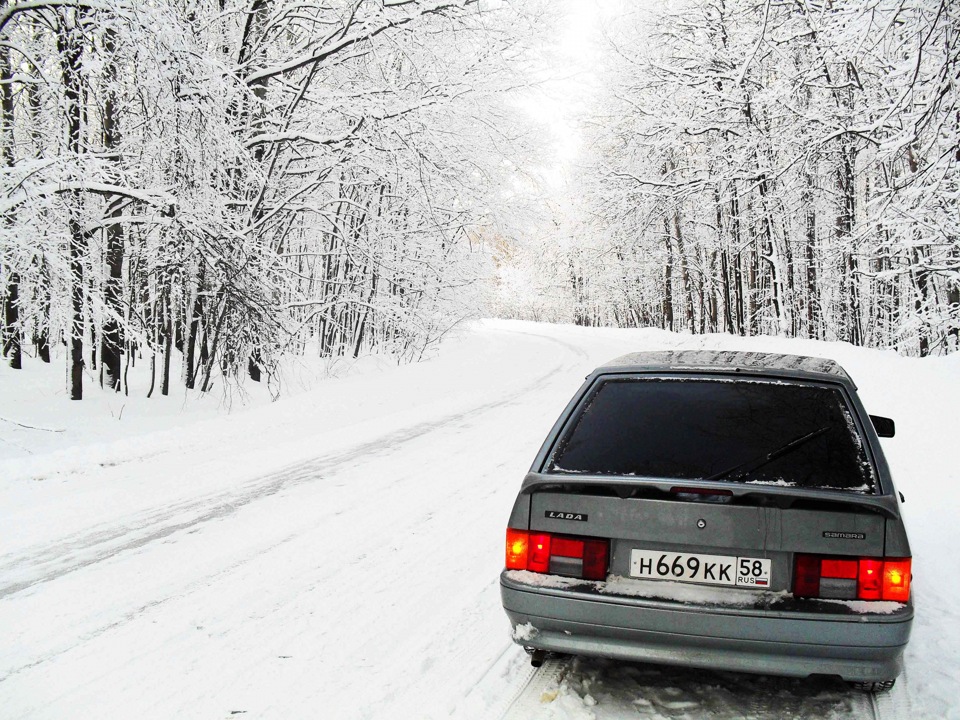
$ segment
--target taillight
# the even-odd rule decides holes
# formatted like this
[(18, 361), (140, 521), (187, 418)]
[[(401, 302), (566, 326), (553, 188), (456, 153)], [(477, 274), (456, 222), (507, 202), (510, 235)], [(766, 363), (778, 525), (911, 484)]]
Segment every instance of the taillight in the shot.
[(530, 538), (530, 551), (528, 557), (528, 562), (527, 569), (534, 572), (546, 573), (549, 571), (551, 538), (549, 534), (541, 533), (531, 533)]
[(819, 597), (820, 577), (820, 560), (818, 557), (806, 555), (798, 555), (796, 558), (794, 582), (794, 594), (798, 596), (815, 597)]
[(603, 580), (606, 578), (608, 566), (608, 555), (609, 543), (605, 540), (594, 539), (594, 540), (585, 540), (583, 552), (583, 578), (591, 580)]
[(821, 560), (821, 570), (823, 577), (839, 579), (850, 579), (854, 580), (858, 578), (858, 561), (855, 559), (829, 559), (825, 558)]
[(882, 589), (882, 599), (906, 602), (909, 598), (912, 564), (910, 558), (887, 558), (884, 562)]
[(506, 569), (515, 569), (577, 577), (589, 580), (604, 580), (607, 574), (609, 558), (609, 541), (605, 539), (562, 536), (539, 532), (530, 532), (508, 528), (506, 546)]
[(529, 543), (529, 534), (525, 531), (517, 530), (508, 528), (506, 536), (506, 565), (507, 569), (525, 570), (527, 567), (527, 563)]
[(861, 558), (859, 561), (859, 569), (857, 581), (857, 595), (858, 599), (869, 600), (878, 600), (882, 599), (881, 585), (883, 570), (883, 560), (875, 558)]
[(848, 558), (797, 554), (795, 560), (793, 592), (795, 596), (835, 599), (883, 600), (905, 602), (909, 599), (909, 589), (911, 578), (911, 558)]

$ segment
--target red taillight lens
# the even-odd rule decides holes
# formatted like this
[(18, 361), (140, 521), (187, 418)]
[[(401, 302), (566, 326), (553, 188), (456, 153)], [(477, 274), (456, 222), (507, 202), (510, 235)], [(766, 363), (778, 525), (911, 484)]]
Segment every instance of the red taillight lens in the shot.
[(882, 599), (903, 602), (907, 602), (909, 598), (912, 568), (912, 560), (908, 558), (889, 558), (884, 561), (882, 588)]
[(859, 561), (859, 569), (857, 593), (859, 599), (868, 600), (877, 600), (881, 599), (881, 586), (883, 570), (883, 560), (875, 558), (861, 558)]
[(506, 532), (506, 568), (516, 570), (526, 570), (529, 544), (529, 534), (525, 531), (508, 528)]
[[(506, 568), (513, 570), (527, 570), (540, 573), (550, 573), (551, 558), (562, 558), (568, 560), (580, 560), (580, 578), (591, 580), (604, 580), (607, 574), (609, 555), (609, 541), (605, 539), (583, 538), (556, 536), (547, 533), (508, 529), (506, 539)], [(555, 573), (571, 575), (576, 573), (577, 563), (563, 562), (555, 563)]]
[(584, 541), (583, 546), (583, 575), (584, 579), (593, 580), (606, 580), (608, 566), (609, 544), (608, 540), (594, 539)]
[(551, 549), (551, 535), (544, 533), (539, 533), (535, 534), (531, 533), (530, 538), (530, 549), (528, 559), (527, 569), (534, 572), (547, 573), (549, 568)]
[[(799, 597), (820, 597), (868, 600), (886, 600), (904, 602), (909, 600), (912, 562), (910, 558), (839, 558), (797, 554), (795, 560), (793, 594)], [(828, 587), (835, 593), (840, 589), (840, 594), (830, 594), (821, 588)], [(848, 585), (835, 581), (851, 581)], [(855, 598), (853, 587), (853, 580), (856, 584)]]
[(858, 562), (854, 559), (829, 559), (825, 558), (821, 560), (821, 566), (820, 573), (821, 577), (840, 579), (857, 579), (858, 575)]
[(817, 556), (805, 555), (797, 555), (795, 561), (795, 571), (793, 591), (795, 596), (814, 597), (819, 597), (821, 559)]
[(580, 539), (557, 537), (552, 538), (550, 555), (571, 558), (582, 558), (584, 551), (584, 541)]

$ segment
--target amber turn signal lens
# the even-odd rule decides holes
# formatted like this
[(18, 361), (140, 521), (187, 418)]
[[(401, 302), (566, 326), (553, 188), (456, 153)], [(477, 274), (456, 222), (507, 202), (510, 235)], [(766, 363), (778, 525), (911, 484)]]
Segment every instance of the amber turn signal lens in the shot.
[(911, 578), (911, 558), (889, 558), (884, 560), (884, 566), (882, 586), (882, 599), (900, 602), (907, 602), (909, 598)]
[(508, 528), (506, 532), (506, 568), (516, 570), (526, 570), (529, 547), (529, 532)]

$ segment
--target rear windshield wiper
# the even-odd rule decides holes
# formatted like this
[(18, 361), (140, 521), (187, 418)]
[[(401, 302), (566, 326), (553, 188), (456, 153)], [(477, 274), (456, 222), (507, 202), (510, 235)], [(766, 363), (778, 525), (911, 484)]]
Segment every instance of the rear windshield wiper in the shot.
[(797, 438), (761, 457), (737, 465), (706, 478), (707, 481), (717, 481), (734, 474), (743, 475), (748, 475), (758, 469), (778, 458), (791, 452), (802, 445), (827, 432), (832, 428), (829, 426), (825, 426)]

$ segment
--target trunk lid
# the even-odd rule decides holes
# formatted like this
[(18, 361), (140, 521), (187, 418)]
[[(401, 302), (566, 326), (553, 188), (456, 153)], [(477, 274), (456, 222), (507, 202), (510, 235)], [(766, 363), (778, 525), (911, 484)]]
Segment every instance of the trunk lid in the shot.
[(847, 510), (788, 508), (734, 503), (734, 498), (722, 498), (721, 502), (698, 502), (685, 500), (607, 496), (574, 492), (540, 491), (530, 495), (530, 530), (564, 535), (610, 539), (610, 574), (626, 577), (635, 576), (631, 562), (635, 550), (648, 552), (638, 554), (637, 558), (664, 555), (668, 565), (681, 553), (685, 563), (689, 556), (770, 559), (770, 583), (762, 589), (791, 591), (794, 554), (803, 553), (856, 557), (884, 555), (885, 518), (878, 514), (854, 505)]

